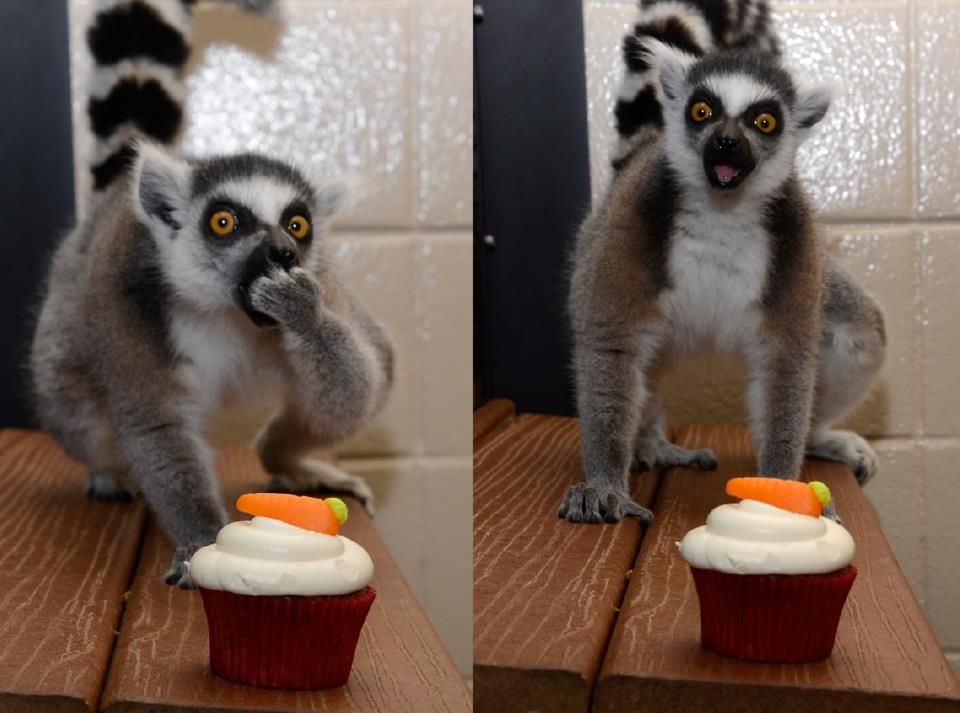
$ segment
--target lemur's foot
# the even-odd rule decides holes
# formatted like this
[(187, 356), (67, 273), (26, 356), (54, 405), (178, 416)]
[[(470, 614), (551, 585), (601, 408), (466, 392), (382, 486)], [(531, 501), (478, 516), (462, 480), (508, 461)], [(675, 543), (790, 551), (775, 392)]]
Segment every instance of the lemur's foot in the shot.
[(91, 471), (88, 475), (84, 491), (85, 496), (98, 501), (110, 501), (126, 503), (133, 499), (133, 495), (118, 483), (116, 478), (111, 473), (102, 471)]
[(195, 587), (190, 576), (188, 569), (188, 562), (199, 547), (200, 546), (192, 546), (188, 547), (177, 547), (172, 558), (170, 569), (163, 575), (163, 579), (166, 584), (175, 585), (181, 589), (194, 589)]
[(610, 523), (616, 523), (626, 516), (635, 516), (644, 524), (649, 524), (653, 518), (652, 511), (631, 500), (627, 493), (613, 488), (592, 486), (585, 483), (579, 483), (569, 488), (559, 509), (558, 516), (572, 523), (599, 523), (603, 521)]
[(828, 519), (832, 520), (838, 524), (842, 524), (842, 520), (837, 512), (835, 502), (831, 500), (828, 504), (823, 507), (822, 516)]
[(853, 472), (858, 482), (861, 486), (865, 484), (878, 472), (878, 460), (876, 454), (864, 438), (852, 432), (836, 430), (812, 434), (806, 455), (845, 463)]
[(317, 460), (303, 459), (286, 466), (282, 472), (271, 473), (271, 479), (268, 484), (268, 490), (272, 492), (304, 493), (322, 489), (328, 489), (350, 494), (360, 500), (368, 514), (374, 516), (374, 494), (364, 479), (347, 473), (332, 464)]
[(634, 449), (632, 469), (643, 471), (652, 470), (656, 468), (690, 468), (695, 467), (705, 471), (711, 471), (717, 469), (717, 463), (715, 455), (711, 449), (687, 449), (672, 443), (660, 436), (648, 438), (641, 438)]

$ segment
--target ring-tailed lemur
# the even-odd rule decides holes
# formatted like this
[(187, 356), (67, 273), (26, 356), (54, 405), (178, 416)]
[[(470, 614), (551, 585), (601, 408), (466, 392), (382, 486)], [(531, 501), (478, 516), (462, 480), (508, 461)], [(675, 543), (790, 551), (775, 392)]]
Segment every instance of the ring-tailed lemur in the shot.
[(805, 453), (846, 462), (862, 484), (876, 472), (876, 457), (862, 437), (828, 427), (858, 404), (882, 362), (886, 345), (882, 315), (876, 304), (820, 247), (817, 227), (794, 169), (796, 149), (826, 113), (830, 99), (826, 90), (802, 88), (780, 63), (776, 40), (768, 28), (766, 2), (643, 1), (638, 22), (624, 42), (626, 76), (615, 112), (621, 140), (613, 157), (615, 173), (607, 192), (580, 229), (574, 256), (569, 300), (585, 482), (569, 488), (558, 514), (573, 522), (614, 522), (629, 514), (649, 521), (652, 512), (629, 499), (629, 467), (717, 466), (710, 450), (686, 450), (665, 440), (663, 412), (656, 394), (657, 373), (670, 358), (709, 348), (741, 354), (749, 368), (748, 411), (761, 474), (796, 479)]
[[(392, 381), (392, 348), (383, 330), (350, 293), (330, 256), (325, 225), (341, 200), (341, 187), (313, 183), (288, 163), (252, 154), (186, 161), (167, 152), (179, 133), (191, 3), (178, 0), (102, 0), (87, 39), (96, 64), (88, 110), (97, 145), (93, 171), (95, 191), (87, 218), (67, 236), (54, 255), (30, 359), (40, 420), (69, 454), (90, 467), (87, 494), (99, 499), (127, 499), (140, 490), (176, 546), (167, 582), (191, 586), (185, 562), (196, 548), (212, 542), (226, 519), (209, 449), (201, 435), (206, 418), (227, 398), (274, 395), (283, 405), (258, 438), (257, 450), (275, 488), (297, 491), (322, 486), (345, 489), (368, 501), (372, 495), (364, 482), (330, 465), (303, 458), (307, 450), (335, 443), (369, 420), (384, 402)], [(269, 0), (234, 0), (250, 10), (270, 10)]]

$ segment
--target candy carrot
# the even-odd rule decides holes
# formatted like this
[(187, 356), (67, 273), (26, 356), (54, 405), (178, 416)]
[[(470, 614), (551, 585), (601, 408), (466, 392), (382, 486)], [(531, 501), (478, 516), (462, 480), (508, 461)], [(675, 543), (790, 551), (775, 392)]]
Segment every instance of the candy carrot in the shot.
[(824, 484), (817, 482), (808, 484), (803, 482), (764, 477), (743, 477), (731, 479), (727, 482), (726, 489), (727, 494), (743, 499), (750, 499), (762, 502), (800, 514), (816, 517), (821, 516), (823, 507), (830, 499), (829, 491)]
[[(331, 498), (333, 506), (321, 498), (280, 493), (247, 493), (238, 498), (236, 506), (239, 511), (255, 516), (269, 517), (302, 528), (336, 536), (339, 530), (340, 523), (346, 520), (345, 506), (339, 499)], [(338, 518), (338, 511), (343, 515)]]

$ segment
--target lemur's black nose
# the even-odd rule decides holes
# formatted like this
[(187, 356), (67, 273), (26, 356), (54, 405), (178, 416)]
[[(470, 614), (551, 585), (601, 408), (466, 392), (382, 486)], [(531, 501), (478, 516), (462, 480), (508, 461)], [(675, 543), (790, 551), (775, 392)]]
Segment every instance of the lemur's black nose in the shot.
[(740, 142), (739, 138), (724, 136), (716, 136), (713, 141), (714, 148), (721, 151), (732, 151), (737, 149)]
[(271, 246), (268, 253), (270, 261), (285, 270), (288, 270), (294, 266), (296, 262), (296, 254), (293, 250), (286, 248), (280, 248)]

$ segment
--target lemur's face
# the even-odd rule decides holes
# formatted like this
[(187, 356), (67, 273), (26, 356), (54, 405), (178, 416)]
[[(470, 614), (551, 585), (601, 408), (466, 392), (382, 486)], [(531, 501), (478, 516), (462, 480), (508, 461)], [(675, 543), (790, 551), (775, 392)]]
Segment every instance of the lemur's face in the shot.
[[(340, 188), (317, 190), (296, 171), (285, 164), (258, 156), (242, 155), (182, 165), (188, 176), (173, 196), (165, 196), (170, 237), (162, 243), (168, 277), (179, 296), (206, 310), (237, 307), (259, 326), (271, 325), (274, 320), (252, 308), (248, 290), (255, 279), (274, 269), (289, 270), (295, 267), (315, 268), (320, 254), (317, 243), (322, 237), (323, 225), (334, 211), (340, 197)], [(142, 171), (140, 197), (144, 212), (149, 212), (149, 164)], [(158, 211), (162, 228), (164, 208)]]
[(797, 147), (812, 126), (824, 116), (830, 97), (824, 90), (798, 91), (792, 79), (773, 57), (754, 54), (730, 54), (710, 55), (698, 60), (662, 46), (657, 48), (662, 89), (667, 158), (680, 175), (682, 181), (696, 189), (724, 194), (757, 193), (765, 195), (779, 187), (792, 171)]

